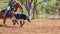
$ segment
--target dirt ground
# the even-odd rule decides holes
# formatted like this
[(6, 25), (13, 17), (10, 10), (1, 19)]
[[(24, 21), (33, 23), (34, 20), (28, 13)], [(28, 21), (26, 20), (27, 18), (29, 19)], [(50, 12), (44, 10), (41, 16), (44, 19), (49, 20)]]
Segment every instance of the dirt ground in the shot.
[(46, 19), (42, 20), (40, 19), (32, 20), (32, 22), (25, 21), (27, 22), (23, 25), (22, 29), (19, 25), (16, 24), (15, 26), (13, 25), (11, 20), (9, 19), (8, 18), (6, 22), (7, 26), (4, 26), (2, 22), (4, 21), (2, 20), (0, 20), (0, 34), (60, 34), (60, 20), (50, 20)]

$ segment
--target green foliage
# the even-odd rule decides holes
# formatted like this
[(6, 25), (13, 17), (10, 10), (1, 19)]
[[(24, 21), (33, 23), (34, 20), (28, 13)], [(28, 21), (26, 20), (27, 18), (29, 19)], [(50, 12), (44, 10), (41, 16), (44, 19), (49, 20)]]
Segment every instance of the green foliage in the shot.
[[(38, 4), (37, 7), (38, 13), (41, 14), (43, 13), (44, 14), (46, 10), (47, 9), (51, 10), (48, 12), (53, 12), (54, 13), (55, 12), (56, 4), (55, 5), (56, 1), (54, 0), (46, 0), (46, 2), (42, 2), (42, 0), (37, 0), (37, 3), (41, 2), (43, 3)], [(4, 9), (5, 8), (8, 6), (8, 0), (5, 1), (7, 2), (1, 1), (0, 2), (0, 8)], [(26, 8), (23, 6), (23, 9), (26, 14), (27, 14)], [(34, 2), (32, 2), (32, 9), (34, 5)], [(26, 1), (27, 0), (23, 0), (24, 4)], [(60, 4), (60, 1), (57, 1), (58, 4)], [(44, 6), (43, 7), (43, 8), (40, 7)], [(20, 1), (22, 0), (18, 0)], [(18, 9), (18, 11), (19, 11), (19, 10)]]
[(4, 3), (3, 1), (0, 1), (0, 8), (4, 9), (5, 8), (6, 8), (8, 3)]

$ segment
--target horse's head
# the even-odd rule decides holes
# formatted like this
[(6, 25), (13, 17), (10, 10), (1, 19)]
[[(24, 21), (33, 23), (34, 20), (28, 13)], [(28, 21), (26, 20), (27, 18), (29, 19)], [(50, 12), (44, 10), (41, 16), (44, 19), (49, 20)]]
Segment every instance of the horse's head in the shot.
[(16, 12), (18, 8), (22, 9), (22, 8), (21, 4), (17, 3), (13, 6), (13, 10)]

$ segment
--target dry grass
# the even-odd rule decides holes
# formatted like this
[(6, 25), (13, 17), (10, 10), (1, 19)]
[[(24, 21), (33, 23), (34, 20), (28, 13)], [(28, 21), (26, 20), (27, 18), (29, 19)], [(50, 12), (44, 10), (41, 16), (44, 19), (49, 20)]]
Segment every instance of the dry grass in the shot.
[(20, 26), (16, 24), (15, 26), (13, 25), (12, 24), (11, 20), (7, 19), (9, 21), (6, 21), (7, 26), (3, 26), (2, 20), (0, 20), (1, 24), (0, 22), (0, 34), (60, 34), (60, 22), (59, 24), (60, 20), (32, 20), (32, 22), (27, 22), (26, 20), (26, 22), (22, 28), (20, 27), (18, 27)]

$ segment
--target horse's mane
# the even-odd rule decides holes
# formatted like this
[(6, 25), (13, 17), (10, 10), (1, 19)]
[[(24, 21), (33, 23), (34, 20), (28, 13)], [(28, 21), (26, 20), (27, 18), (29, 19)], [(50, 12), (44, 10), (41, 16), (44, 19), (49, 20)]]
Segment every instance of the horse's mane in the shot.
[(4, 12), (4, 9), (0, 11), (0, 12)]

